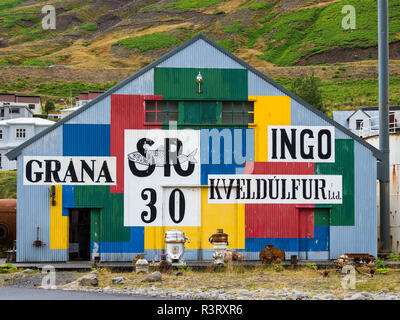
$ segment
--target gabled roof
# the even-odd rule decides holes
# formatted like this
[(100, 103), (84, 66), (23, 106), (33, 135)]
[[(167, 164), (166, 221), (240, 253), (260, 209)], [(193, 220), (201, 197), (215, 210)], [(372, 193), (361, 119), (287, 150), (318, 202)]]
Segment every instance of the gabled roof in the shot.
[(44, 130), (5, 155), (11, 160), (15, 160), (21, 153), (24, 148), (36, 141), (48, 133), (67, 122), (108, 96), (120, 89), (129, 83), (157, 66), (171, 57), (199, 40), (203, 40), (204, 41), (230, 58), (242, 66), (279, 90), (327, 122), (345, 133), (350, 137), (372, 151), (373, 155), (380, 160), (382, 159), (382, 153), (367, 142), (357, 136), (347, 129), (330, 118), (326, 115), (309, 104), (293, 93), (283, 87), (228, 51), (207, 37), (203, 34), (199, 34), (171, 51), (152, 63), (143, 68), (133, 75), (127, 78), (123, 81), (67, 116), (56, 123), (52, 126)]
[(347, 119), (347, 121), (350, 121), (348, 120), (359, 111), (360, 111), (366, 115), (366, 116), (370, 118), (370, 115), (367, 114), (363, 109), (364, 108), (362, 108), (355, 110)]

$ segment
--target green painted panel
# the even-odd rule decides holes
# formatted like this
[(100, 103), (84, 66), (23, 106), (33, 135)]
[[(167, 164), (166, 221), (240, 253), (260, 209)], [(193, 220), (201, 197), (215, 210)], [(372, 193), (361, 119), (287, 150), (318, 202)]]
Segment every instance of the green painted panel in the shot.
[[(355, 208), (354, 201), (355, 194), (354, 189), (354, 141), (351, 139), (335, 139), (335, 163), (317, 163), (315, 166), (315, 174), (321, 174), (342, 175), (343, 201), (341, 205), (332, 205), (330, 221), (332, 226), (353, 226), (355, 222), (354, 213)], [(324, 205), (316, 205), (316, 208), (320, 208)]]
[(110, 186), (76, 186), (74, 189), (74, 203), (75, 207), (101, 208), (101, 216), (100, 218), (101, 224), (100, 228), (101, 232), (101, 242), (125, 242), (130, 241), (130, 227), (123, 227), (124, 217), (124, 194), (110, 193)]
[(90, 241), (93, 242), (100, 242), (101, 240), (101, 218), (100, 220), (101, 209), (92, 209), (91, 212), (91, 228)]
[(220, 102), (210, 101), (184, 101), (180, 110), (183, 114), (183, 116), (179, 118), (182, 120), (179, 124), (217, 124), (219, 119), (218, 118), (219, 112), (218, 114), (219, 106)]
[[(200, 68), (196, 69), (192, 68), (154, 68), (154, 95), (162, 95), (164, 100), (196, 100), (200, 99), (217, 100), (237, 100), (248, 101), (248, 71), (244, 69), (211, 69)], [(201, 86), (202, 93), (198, 94), (198, 85), (195, 81), (199, 71), (203, 77), (203, 82)]]
[(317, 226), (330, 226), (329, 215), (329, 209), (325, 208), (318, 208), (314, 209), (314, 225)]

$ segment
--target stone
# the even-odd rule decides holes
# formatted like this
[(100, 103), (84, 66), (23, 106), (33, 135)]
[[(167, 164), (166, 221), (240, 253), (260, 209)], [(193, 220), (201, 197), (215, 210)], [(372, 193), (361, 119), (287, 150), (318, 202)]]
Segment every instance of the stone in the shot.
[(30, 274), (36, 272), (33, 270), (28, 268), (28, 269), (23, 270), (23, 273), (28, 274)]
[(83, 286), (97, 286), (99, 281), (98, 282), (97, 273), (92, 273), (92, 272), (82, 277), (77, 280), (80, 285)]
[(349, 298), (352, 300), (366, 300), (366, 296), (360, 293), (357, 293), (351, 296), (353, 297)]
[(246, 296), (250, 294), (249, 290), (243, 289), (241, 289), (236, 292), (240, 295), (246, 295)]
[(126, 279), (127, 278), (120, 276), (122, 277), (116, 277), (112, 279), (112, 283), (115, 284), (124, 284)]
[(155, 271), (157, 272), (154, 272), (149, 275), (142, 280), (142, 282), (155, 282), (162, 281), (162, 276), (160, 272), (159, 271)]

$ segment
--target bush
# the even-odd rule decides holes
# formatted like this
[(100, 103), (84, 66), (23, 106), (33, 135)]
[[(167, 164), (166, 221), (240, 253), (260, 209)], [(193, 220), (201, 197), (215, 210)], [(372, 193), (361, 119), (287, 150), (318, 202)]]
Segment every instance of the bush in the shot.
[(314, 74), (311, 74), (311, 76), (297, 76), (291, 84), (291, 91), (297, 95), (305, 101), (319, 110), (323, 112), (326, 111), (323, 105), (321, 90), (320, 89), (317, 82), (317, 78), (314, 77)]
[(313, 270), (317, 270), (318, 268), (316, 264), (314, 263), (305, 263), (304, 266), (309, 269)]
[(377, 270), (378, 269), (383, 269), (387, 267), (388, 263), (385, 261), (379, 258), (375, 259), (374, 262)]
[(47, 100), (44, 109), (44, 111), (47, 115), (49, 111), (55, 110), (55, 107), (54, 102), (51, 101), (51, 100)]
[(400, 261), (400, 254), (396, 255), (397, 254), (391, 254), (386, 258), (390, 261)]

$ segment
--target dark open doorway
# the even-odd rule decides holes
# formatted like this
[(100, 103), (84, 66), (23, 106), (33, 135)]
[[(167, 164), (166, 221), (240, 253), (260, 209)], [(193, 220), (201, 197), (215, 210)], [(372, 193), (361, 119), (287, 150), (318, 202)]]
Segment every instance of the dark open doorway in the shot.
[(69, 260), (90, 260), (90, 232), (91, 228), (90, 223), (90, 209), (72, 209), (69, 213)]

